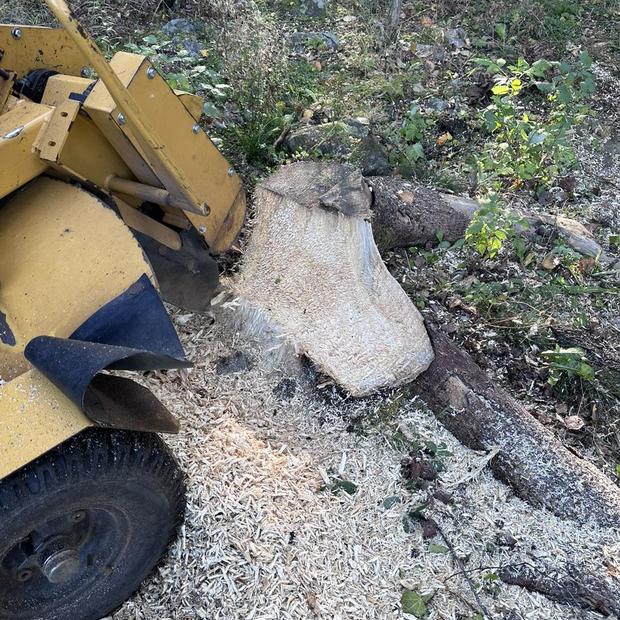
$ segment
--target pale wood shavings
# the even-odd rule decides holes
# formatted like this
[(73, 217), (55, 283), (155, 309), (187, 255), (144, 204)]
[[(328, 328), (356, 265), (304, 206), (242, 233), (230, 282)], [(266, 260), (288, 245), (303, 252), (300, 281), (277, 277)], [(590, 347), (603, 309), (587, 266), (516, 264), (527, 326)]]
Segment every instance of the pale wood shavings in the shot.
[[(364, 436), (346, 431), (352, 418), (373, 413), (390, 398), (379, 396), (363, 400), (327, 399), (317, 393), (312, 375), (297, 377), (295, 393), (288, 399), (273, 393), (283, 376), (261, 362), (260, 352), (229, 329), (224, 321), (194, 316), (177, 326), (195, 368), (188, 372), (151, 373), (143, 380), (183, 422), (180, 436), (167, 438), (190, 478), (187, 519), (168, 557), (137, 594), (114, 615), (114, 619), (291, 619), (309, 618), (344, 619), (402, 618), (399, 604), (403, 585), (434, 596), (429, 604), (429, 620), (471, 617), (473, 597), (450, 554), (431, 553), (419, 530), (407, 535), (403, 528), (402, 516), (423, 497), (403, 489), (399, 465), (403, 455), (380, 430)], [(620, 539), (613, 532), (595, 531), (563, 522), (516, 499), (480, 465), (483, 455), (464, 448), (416, 401), (402, 403), (398, 423), (408, 436), (445, 443), (452, 456), (446, 459), (445, 481), (461, 481), (471, 472), (476, 476), (456, 488), (452, 505), (435, 504), (432, 514), (477, 584), (499, 565), (543, 558), (552, 566), (579, 559), (594, 571), (604, 571), (604, 557), (620, 557)], [(587, 613), (559, 605), (517, 587), (498, 584), (496, 593), (487, 587), (479, 595), (494, 617), (502, 618), (515, 608), (523, 618), (538, 620), (588, 618)], [(239, 373), (216, 375), (217, 358), (239, 350), (253, 360), (252, 368)], [(337, 476), (355, 483), (358, 491), (352, 496), (320, 490)], [(518, 542), (513, 549), (494, 544), (497, 532), (509, 532)], [(397, 495), (402, 501), (384, 509), (383, 500)]]

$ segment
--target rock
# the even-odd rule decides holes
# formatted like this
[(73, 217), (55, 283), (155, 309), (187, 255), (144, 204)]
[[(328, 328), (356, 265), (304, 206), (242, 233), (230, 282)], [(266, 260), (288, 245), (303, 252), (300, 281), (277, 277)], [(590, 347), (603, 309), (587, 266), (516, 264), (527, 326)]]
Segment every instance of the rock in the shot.
[(301, 53), (310, 47), (318, 47), (322, 46), (330, 50), (335, 51), (339, 45), (339, 40), (335, 35), (329, 32), (315, 32), (311, 31), (305, 32), (298, 31), (293, 33), (291, 36), (291, 44), (296, 52)]
[(426, 101), (425, 105), (432, 110), (438, 112), (443, 112), (447, 110), (450, 106), (449, 102), (445, 100), (433, 97)]
[(183, 47), (191, 56), (196, 57), (200, 56), (201, 52), (204, 47), (204, 45), (196, 39), (188, 38), (183, 41)]
[(326, 4), (325, 0), (301, 0), (301, 9), (303, 13), (309, 16), (314, 17), (320, 17), (325, 15), (326, 11)]
[(345, 121), (303, 126), (290, 132), (286, 140), (286, 146), (290, 152), (305, 151), (309, 153), (318, 152), (321, 156), (348, 158), (353, 163), (361, 169), (364, 176), (382, 176), (390, 174), (392, 170), (386, 150), (381, 144), (371, 133), (368, 119), (362, 118), (352, 118)]
[(376, 138), (369, 136), (361, 141), (354, 151), (350, 159), (351, 162), (360, 167), (364, 176), (386, 176), (392, 173), (392, 167), (389, 161), (386, 151)]
[(321, 125), (308, 125), (300, 127), (291, 131), (286, 139), (286, 145), (291, 153), (302, 151), (311, 152), (316, 151), (322, 155), (327, 156), (343, 155), (348, 151), (348, 145), (344, 143), (347, 139), (347, 133), (343, 123), (326, 123)]
[(251, 369), (253, 364), (246, 354), (240, 351), (238, 351), (231, 355), (219, 358), (216, 363), (216, 373), (219, 375), (227, 375), (242, 372)]
[(446, 39), (449, 44), (459, 49), (465, 47), (467, 44), (467, 34), (464, 29), (459, 27), (459, 28), (450, 29), (446, 31)]
[(203, 35), (205, 28), (203, 22), (197, 19), (179, 18), (177, 19), (172, 19), (163, 26), (162, 30), (167, 36), (174, 37), (182, 34)]
[(432, 53), (432, 57), (435, 62), (440, 63), (444, 62), (447, 56), (447, 52), (446, 51), (443, 47), (439, 46), (435, 46), (433, 49)]

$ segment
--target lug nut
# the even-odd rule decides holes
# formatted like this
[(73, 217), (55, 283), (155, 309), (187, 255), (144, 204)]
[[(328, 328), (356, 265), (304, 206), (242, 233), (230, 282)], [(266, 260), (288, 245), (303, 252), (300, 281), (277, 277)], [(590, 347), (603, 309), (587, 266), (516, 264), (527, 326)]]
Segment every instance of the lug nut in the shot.
[(23, 34), (21, 29), (19, 28), (14, 28), (11, 33), (14, 39), (21, 39)]
[(17, 577), (18, 581), (22, 582), (26, 582), (27, 581), (32, 577), (32, 572), (34, 572), (30, 569), (23, 569), (18, 572)]
[(151, 80), (155, 78), (157, 74), (157, 72), (155, 68), (153, 67), (149, 67), (147, 70), (147, 78)]
[(192, 129), (193, 133), (196, 134), (200, 133), (201, 129), (201, 127), (199, 124), (195, 124)]
[(74, 512), (71, 518), (73, 522), (78, 522), (82, 521), (85, 517), (86, 515), (85, 511), (81, 510)]
[(121, 113), (120, 112), (117, 116), (117, 121), (119, 125), (124, 125), (126, 122), (125, 116)]
[(229, 177), (233, 176), (234, 172), (233, 168), (228, 168), (227, 173), (227, 174)]
[(206, 231), (206, 226), (204, 225), (200, 225), (198, 229), (201, 234), (204, 234)]

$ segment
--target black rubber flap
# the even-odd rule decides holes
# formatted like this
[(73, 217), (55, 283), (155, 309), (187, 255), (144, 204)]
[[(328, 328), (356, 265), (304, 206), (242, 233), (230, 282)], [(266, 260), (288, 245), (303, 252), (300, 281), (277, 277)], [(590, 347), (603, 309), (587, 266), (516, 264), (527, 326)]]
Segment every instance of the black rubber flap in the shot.
[[(158, 293), (147, 276), (143, 276), (119, 296), (106, 304), (77, 329), (68, 339), (48, 336), (39, 336), (30, 341), (25, 350), (25, 357), (69, 398), (88, 414), (86, 393), (95, 376), (104, 369), (129, 370), (147, 370), (181, 368), (191, 367), (191, 363), (186, 360), (180, 341)], [(108, 380), (106, 386), (112, 385)]]

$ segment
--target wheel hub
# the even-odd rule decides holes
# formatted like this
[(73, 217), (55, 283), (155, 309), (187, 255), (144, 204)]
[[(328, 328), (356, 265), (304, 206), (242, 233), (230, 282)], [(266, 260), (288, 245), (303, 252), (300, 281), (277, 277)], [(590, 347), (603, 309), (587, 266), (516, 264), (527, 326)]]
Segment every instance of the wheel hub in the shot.
[(80, 566), (80, 558), (79, 553), (76, 549), (70, 548), (66, 548), (55, 552), (48, 556), (41, 566), (41, 571), (49, 582), (56, 584), (62, 583), (69, 580), (79, 572)]
[(27, 584), (42, 578), (52, 585), (64, 584), (76, 577), (82, 568), (81, 549), (88, 542), (90, 526), (87, 512), (80, 510), (64, 516), (56, 518), (40, 525), (11, 549), (0, 564), (18, 583)]

